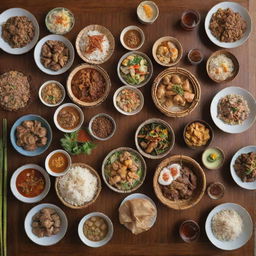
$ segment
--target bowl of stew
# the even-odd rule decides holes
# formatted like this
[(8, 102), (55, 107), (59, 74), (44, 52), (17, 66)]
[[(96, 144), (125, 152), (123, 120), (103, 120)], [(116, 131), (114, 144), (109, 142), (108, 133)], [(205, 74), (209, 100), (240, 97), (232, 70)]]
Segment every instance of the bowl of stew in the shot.
[(59, 106), (56, 110), (54, 114), (54, 122), (56, 126), (59, 130), (63, 132), (70, 133), (78, 130), (82, 125), (84, 121), (84, 114), (81, 108), (79, 107), (75, 104), (71, 103), (67, 103)]
[(34, 164), (27, 164), (18, 168), (13, 174), (11, 178), (10, 185), (11, 190), (14, 196), (19, 200), (26, 203), (35, 203), (41, 201), (48, 193), (50, 189), (50, 180), (49, 176), (45, 170), (41, 166)]

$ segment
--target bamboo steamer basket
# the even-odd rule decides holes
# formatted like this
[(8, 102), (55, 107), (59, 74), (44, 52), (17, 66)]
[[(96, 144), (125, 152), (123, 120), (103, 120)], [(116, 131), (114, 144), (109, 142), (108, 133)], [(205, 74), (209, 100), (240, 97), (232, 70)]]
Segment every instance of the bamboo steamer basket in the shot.
[(73, 209), (81, 209), (86, 208), (95, 202), (99, 195), (101, 190), (101, 180), (96, 170), (95, 170), (90, 166), (84, 163), (73, 163), (70, 168), (78, 166), (88, 169), (94, 176), (96, 176), (98, 184), (97, 183), (97, 187), (98, 185), (96, 193), (91, 201), (87, 202), (82, 205), (76, 206), (69, 203), (65, 201), (63, 197), (61, 195), (59, 189), (59, 180), (60, 180), (62, 176), (56, 178), (55, 183), (55, 187), (56, 193), (61, 202), (66, 206)]
[[(153, 101), (156, 106), (159, 110), (161, 112), (167, 116), (170, 117), (183, 117), (191, 113), (198, 105), (200, 100), (201, 94), (201, 90), (200, 85), (198, 81), (194, 75), (189, 71), (183, 68), (177, 67), (172, 67), (166, 69), (159, 74), (155, 79), (153, 83), (151, 92)], [(167, 75), (173, 75), (171, 74), (176, 75), (174, 74), (185, 76), (190, 82), (192, 87), (195, 94), (195, 96), (193, 102), (186, 109), (178, 111), (172, 111), (168, 109), (161, 104), (157, 98), (156, 94), (158, 85), (159, 85), (163, 77)]]
[[(190, 208), (196, 205), (202, 198), (204, 194), (206, 187), (206, 178), (203, 170), (199, 164), (195, 160), (190, 157), (182, 155), (174, 155), (168, 158), (167, 158), (160, 163), (157, 168), (154, 175), (153, 182), (153, 187), (156, 195), (160, 202), (167, 206), (168, 207), (177, 210), (185, 210)], [(173, 163), (178, 163), (182, 165), (184, 164), (192, 169), (194, 173), (197, 177), (197, 187), (190, 198), (185, 200), (181, 200), (173, 201), (166, 198), (162, 193), (158, 180), (159, 175), (162, 169)]]

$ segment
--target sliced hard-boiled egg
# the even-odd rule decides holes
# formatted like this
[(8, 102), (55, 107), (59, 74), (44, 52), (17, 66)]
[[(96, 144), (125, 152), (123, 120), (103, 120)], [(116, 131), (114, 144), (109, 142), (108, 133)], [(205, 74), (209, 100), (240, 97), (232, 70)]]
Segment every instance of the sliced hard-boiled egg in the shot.
[(167, 167), (167, 168), (169, 171), (174, 181), (175, 180), (180, 176), (181, 167), (182, 169), (181, 165), (177, 164), (172, 164)]
[(166, 186), (171, 184), (173, 180), (173, 178), (171, 174), (169, 169), (167, 168), (163, 168), (160, 173), (158, 180), (159, 184)]

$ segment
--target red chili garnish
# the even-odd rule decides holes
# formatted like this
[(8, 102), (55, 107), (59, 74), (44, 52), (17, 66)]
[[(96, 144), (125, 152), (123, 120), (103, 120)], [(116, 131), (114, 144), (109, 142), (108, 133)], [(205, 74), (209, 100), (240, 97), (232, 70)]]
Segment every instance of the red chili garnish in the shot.
[(85, 51), (85, 53), (89, 54), (91, 53), (97, 49), (99, 49), (102, 53), (102, 44), (104, 35), (94, 35), (92, 36), (88, 36), (89, 40), (89, 43)]

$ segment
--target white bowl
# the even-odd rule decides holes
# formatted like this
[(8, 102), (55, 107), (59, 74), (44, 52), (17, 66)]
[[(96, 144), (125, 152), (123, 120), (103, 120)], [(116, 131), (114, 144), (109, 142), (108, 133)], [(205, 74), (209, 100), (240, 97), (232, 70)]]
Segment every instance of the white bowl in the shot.
[[(143, 30), (137, 26), (131, 25), (126, 27), (122, 30), (122, 31), (120, 35), (120, 41), (123, 47), (130, 51), (137, 50), (141, 48), (145, 41), (145, 36)], [(139, 32), (141, 36), (141, 43), (138, 47), (134, 48), (131, 48), (126, 45), (124, 41), (124, 36), (127, 31), (129, 31), (130, 30), (135, 30)]]
[[(155, 2), (151, 1), (142, 1), (137, 7), (137, 16), (139, 20), (142, 24), (151, 24), (155, 22), (159, 15), (159, 9)], [(141, 17), (140, 17), (139, 13), (139, 9), (142, 4), (146, 4), (150, 5), (153, 9), (155, 9), (156, 14), (154, 18), (151, 20), (147, 21)]]
[[(51, 185), (49, 176), (45, 170), (41, 167), (39, 165), (33, 164), (27, 164), (18, 168), (13, 174), (10, 181), (10, 187), (13, 194), (17, 199), (25, 203), (35, 203), (41, 201), (48, 193), (50, 189), (50, 185)], [(35, 197), (29, 198), (31, 197), (26, 197), (20, 194), (18, 190), (17, 191), (16, 180), (17, 178), (20, 173), (26, 169), (37, 169), (35, 170), (42, 172), (40, 173), (44, 176), (45, 182), (45, 187), (41, 194)]]
[[(210, 109), (210, 113), (213, 121), (218, 128), (225, 132), (233, 134), (241, 133), (245, 131), (250, 128), (253, 124), (255, 120), (256, 116), (256, 102), (252, 94), (250, 93), (246, 90), (242, 88), (238, 87), (226, 87), (215, 95), (211, 103)], [(242, 124), (232, 125), (225, 123), (220, 119), (217, 117), (218, 113), (217, 107), (218, 105), (219, 100), (229, 94), (235, 94), (243, 96), (243, 98), (247, 101), (250, 112), (249, 116)]]
[[(53, 151), (49, 154), (48, 155), (45, 160), (45, 167), (48, 173), (52, 176), (58, 177), (61, 176), (65, 175), (69, 170), (71, 166), (72, 162), (70, 155), (64, 150), (60, 149), (58, 149)], [(53, 154), (54, 155), (56, 153), (62, 153), (67, 157), (68, 161), (68, 165), (65, 171), (61, 172), (62, 173), (57, 173), (52, 171), (49, 166), (49, 161)]]
[[(42, 84), (39, 90), (38, 94), (40, 99), (43, 104), (49, 107), (55, 107), (59, 105), (64, 101), (66, 94), (64, 86), (59, 82), (54, 80), (49, 80)], [(46, 103), (42, 98), (42, 94), (41, 96), (42, 90), (47, 84), (49, 84), (50, 83), (56, 83), (61, 89), (63, 93), (62, 99), (56, 104), (52, 104)]]
[(250, 190), (255, 190), (256, 188), (256, 180), (253, 182), (243, 182), (239, 176), (237, 174), (234, 168), (234, 165), (237, 158), (242, 154), (252, 152), (256, 152), (256, 146), (247, 146), (240, 149), (236, 152), (232, 158), (232, 159), (230, 163), (230, 169), (231, 175), (233, 179), (240, 187)]
[[(87, 246), (97, 248), (95, 247), (100, 247), (108, 243), (112, 238), (114, 230), (112, 222), (109, 217), (104, 214), (100, 212), (93, 212), (89, 214), (88, 214), (83, 217), (79, 223), (78, 228), (78, 234), (82, 242)], [(83, 228), (85, 221), (89, 219), (90, 217), (94, 217), (92, 216), (99, 216), (105, 219), (108, 225), (108, 232), (105, 238), (102, 240), (95, 242), (97, 241), (92, 241), (86, 238), (85, 234), (84, 236)]]
[[(206, 233), (208, 237), (212, 244), (219, 248), (223, 250), (234, 250), (239, 248), (246, 244), (252, 235), (253, 229), (253, 223), (250, 215), (246, 210), (246, 209), (241, 206), (237, 204), (231, 203), (225, 203), (217, 206), (210, 212), (207, 218), (205, 223), (205, 227)], [(241, 234), (240, 234), (238, 238), (232, 241), (221, 241), (216, 238), (212, 232), (211, 223), (213, 216), (222, 210), (226, 210), (224, 209), (232, 209), (236, 211), (241, 217), (243, 221), (243, 230)]]
[(0, 36), (0, 48), (7, 53), (16, 55), (23, 54), (29, 51), (34, 47), (38, 40), (40, 31), (38, 23), (34, 15), (32, 14), (28, 11), (24, 9), (20, 8), (12, 8), (5, 11), (0, 14), (0, 35), (2, 35), (2, 24), (6, 22), (10, 17), (17, 16), (26, 16), (33, 23), (35, 30), (35, 34), (33, 39), (30, 43), (25, 46), (21, 48), (12, 48), (7, 42), (3, 40), (2, 36)]
[[(113, 96), (113, 103), (116, 109), (122, 114), (130, 116), (133, 115), (138, 114), (142, 109), (144, 105), (144, 97), (141, 91), (133, 86), (123, 86), (116, 90), (116, 91)], [(118, 95), (123, 89), (130, 89), (137, 93), (139, 95), (141, 102), (140, 106), (135, 110), (131, 112), (127, 112), (121, 109), (118, 105), (116, 101), (116, 99)]]
[[(55, 35), (54, 34), (43, 37), (39, 42), (38, 42), (34, 50), (34, 59), (37, 66), (41, 71), (47, 74), (52, 75), (59, 75), (66, 72), (72, 65), (74, 60), (75, 53), (74, 52), (74, 48), (72, 44), (68, 39), (63, 36), (59, 35)], [(41, 51), (42, 47), (47, 40), (55, 40), (63, 42), (69, 50), (70, 57), (67, 63), (64, 67), (57, 71), (54, 71), (43, 66), (43, 65), (41, 62)]]
[[(233, 2), (222, 2), (218, 4), (217, 4), (211, 8), (207, 15), (205, 19), (205, 30), (208, 37), (214, 44), (220, 47), (225, 48), (233, 48), (241, 46), (249, 38), (252, 28), (251, 20), (250, 16), (248, 12), (244, 7), (237, 3)], [(247, 24), (247, 28), (242, 38), (239, 40), (235, 42), (222, 42), (217, 39), (211, 32), (209, 28), (210, 23), (212, 15), (217, 12), (218, 8), (224, 9), (231, 8), (234, 12), (238, 12), (246, 22)]]
[[(63, 132), (69, 133), (79, 130), (82, 125), (84, 121), (84, 114), (81, 108), (76, 105), (77, 104), (70, 103), (66, 103), (61, 105), (56, 109), (56, 110), (54, 114), (54, 118), (53, 116), (54, 122), (55, 124), (58, 129)], [(76, 128), (68, 130), (63, 128), (58, 124), (57, 117), (59, 113), (64, 107), (68, 107), (69, 106), (76, 108), (80, 114), (80, 122), (78, 126)]]
[[(32, 208), (27, 214), (25, 218), (24, 225), (25, 231), (30, 240), (39, 245), (44, 246), (48, 246), (53, 245), (57, 243), (65, 236), (68, 226), (68, 221), (66, 216), (62, 209), (57, 206), (53, 204), (43, 203), (45, 204), (40, 204)], [(33, 216), (37, 213), (43, 208), (45, 208), (46, 207), (53, 208), (61, 218), (61, 227), (59, 232), (55, 235), (53, 235), (49, 237), (37, 237), (32, 231), (32, 227), (31, 225)]]

